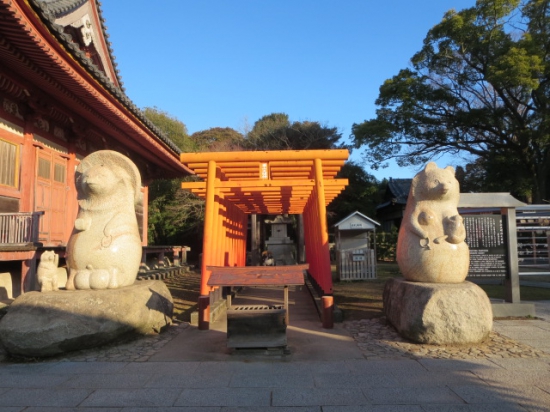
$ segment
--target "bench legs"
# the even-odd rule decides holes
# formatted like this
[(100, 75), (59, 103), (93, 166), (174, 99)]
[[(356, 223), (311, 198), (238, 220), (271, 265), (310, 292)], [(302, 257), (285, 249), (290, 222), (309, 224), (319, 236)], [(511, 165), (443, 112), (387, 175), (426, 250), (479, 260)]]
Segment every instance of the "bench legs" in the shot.
[(322, 297), (322, 307), (323, 305), (322, 320), (323, 328), (329, 329), (333, 329), (333, 317), (334, 301), (333, 296), (327, 296), (327, 295)]

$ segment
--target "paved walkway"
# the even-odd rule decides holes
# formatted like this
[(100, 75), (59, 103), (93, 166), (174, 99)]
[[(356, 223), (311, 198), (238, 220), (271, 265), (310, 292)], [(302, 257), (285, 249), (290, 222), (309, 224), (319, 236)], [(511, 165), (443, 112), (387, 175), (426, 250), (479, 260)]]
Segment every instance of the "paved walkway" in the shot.
[[(495, 341), (486, 346), (508, 348), (491, 352), (474, 348), (442, 348), (437, 352), (411, 350), (410, 344), (391, 336), (391, 328), (379, 322), (370, 325), (346, 322), (330, 330), (323, 329), (305, 287), (290, 292), (290, 325), (288, 329), (288, 354), (275, 350), (230, 350), (226, 348), (225, 319), (213, 323), (207, 332), (188, 325), (173, 327), (168, 333), (122, 345), (74, 354), (61, 359), (38, 362), (0, 364), (0, 412), (86, 411), (90, 412), (139, 411), (188, 412), (249, 411), (297, 412), (420, 411), (550, 411), (550, 301), (537, 303), (537, 314), (545, 320), (495, 321)], [(259, 299), (277, 303), (283, 295), (280, 290), (267, 291), (250, 288), (233, 303), (250, 303)]]

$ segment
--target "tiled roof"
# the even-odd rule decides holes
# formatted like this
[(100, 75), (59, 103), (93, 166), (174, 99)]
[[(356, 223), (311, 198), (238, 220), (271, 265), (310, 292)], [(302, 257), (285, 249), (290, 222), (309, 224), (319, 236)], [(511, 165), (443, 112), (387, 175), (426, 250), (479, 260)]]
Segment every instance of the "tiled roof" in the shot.
[(391, 179), (388, 183), (388, 189), (390, 193), (391, 191), (392, 198), (396, 199), (395, 203), (406, 204), (410, 189), (411, 184), (413, 179)]
[(48, 4), (48, 8), (58, 17), (63, 16), (77, 9), (88, 1), (86, 0), (40, 0), (43, 2)]
[(394, 179), (390, 178), (383, 200), (376, 208), (381, 209), (391, 205), (406, 205), (408, 196), (412, 182), (412, 179)]
[(99, 81), (102, 86), (114, 96), (173, 151), (179, 155), (182, 150), (144, 115), (142, 111), (127, 97), (122, 86), (115, 60), (108, 37), (101, 12), (100, 2), (97, 0), (90, 0), (96, 2), (99, 17), (102, 25), (101, 29), (105, 38), (111, 60), (113, 64), (119, 87), (112, 83), (110, 79), (93, 63), (71, 38), (71, 36), (65, 33), (63, 27), (55, 23), (56, 17), (70, 12), (83, 4), (88, 0), (29, 0), (29, 3), (37, 12), (51, 32), (58, 40), (86, 69), (89, 73)]

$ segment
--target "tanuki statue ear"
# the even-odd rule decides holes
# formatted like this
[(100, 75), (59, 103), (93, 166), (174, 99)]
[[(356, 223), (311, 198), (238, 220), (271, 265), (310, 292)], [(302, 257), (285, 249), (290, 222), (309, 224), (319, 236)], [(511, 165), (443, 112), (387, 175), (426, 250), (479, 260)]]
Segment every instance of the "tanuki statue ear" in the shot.
[(437, 164), (434, 162), (430, 162), (426, 165), (425, 170), (427, 171), (435, 169), (437, 169)]
[(448, 166), (444, 169), (449, 171), (454, 175), (455, 175), (455, 171), (454, 167), (450, 166)]

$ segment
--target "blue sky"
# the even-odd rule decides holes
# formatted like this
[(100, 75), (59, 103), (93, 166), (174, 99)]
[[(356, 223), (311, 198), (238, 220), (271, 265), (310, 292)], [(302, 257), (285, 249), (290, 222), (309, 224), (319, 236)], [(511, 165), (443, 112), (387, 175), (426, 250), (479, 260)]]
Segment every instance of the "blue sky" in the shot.
[[(287, 113), (291, 121), (317, 121), (329, 127), (337, 127), (345, 139), (349, 137), (352, 125), (374, 117), (379, 87), (383, 82), (408, 66), (410, 59), (421, 47), (428, 30), (440, 21), (446, 11), (453, 8), (459, 10), (476, 5), (473, 0), (162, 0), (102, 0), (102, 9), (119, 71), (128, 97), (139, 107), (158, 107), (185, 123), (190, 133), (214, 127), (230, 127), (244, 133), (262, 116), (276, 112)], [(394, 166), (374, 171), (361, 161), (360, 151), (355, 150), (351, 157), (379, 179), (412, 177), (418, 170)], [(461, 164), (461, 159), (438, 160), (440, 166)]]

